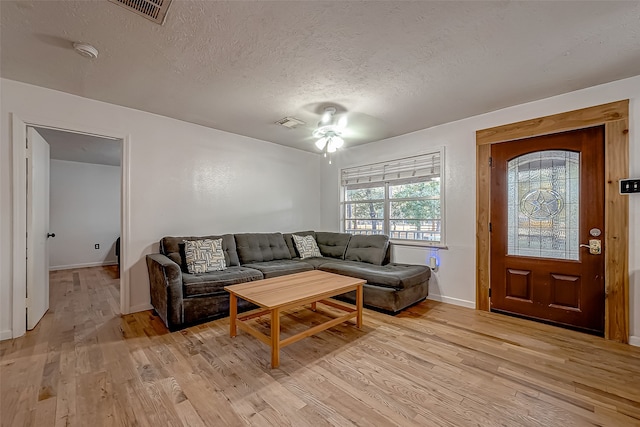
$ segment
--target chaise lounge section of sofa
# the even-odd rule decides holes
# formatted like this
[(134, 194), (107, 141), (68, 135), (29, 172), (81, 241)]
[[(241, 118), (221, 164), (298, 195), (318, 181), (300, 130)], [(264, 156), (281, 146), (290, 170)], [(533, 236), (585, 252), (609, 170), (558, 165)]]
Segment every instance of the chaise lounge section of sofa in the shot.
[[(160, 253), (147, 255), (146, 259), (150, 280), (151, 302), (155, 310), (168, 328), (173, 330), (229, 315), (229, 296), (224, 287), (230, 285), (317, 269), (329, 272), (368, 280), (364, 287), (364, 304), (371, 308), (394, 313), (426, 298), (431, 271), (427, 266), (390, 263), (389, 237), (381, 235), (352, 235), (345, 233), (303, 231), (294, 233), (256, 233), (228, 234), (211, 236), (165, 237), (160, 241)], [(227, 269), (199, 274), (188, 273), (184, 252), (185, 240), (221, 239)], [(302, 259), (293, 241), (293, 234), (300, 236), (313, 236), (322, 256)], [(337, 297), (347, 301), (355, 301), (355, 293), (347, 293)], [(253, 305), (243, 300), (239, 300), (239, 311), (249, 309)]]

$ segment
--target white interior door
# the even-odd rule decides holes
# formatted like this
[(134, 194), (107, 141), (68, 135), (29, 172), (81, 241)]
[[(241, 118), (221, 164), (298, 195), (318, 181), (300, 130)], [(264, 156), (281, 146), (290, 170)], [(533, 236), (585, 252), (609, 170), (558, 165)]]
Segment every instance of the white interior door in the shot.
[(27, 255), (27, 329), (31, 330), (36, 326), (49, 308), (49, 258), (47, 241), (49, 236), (49, 196), (50, 152), (49, 145), (38, 133), (34, 128), (27, 127), (27, 136)]

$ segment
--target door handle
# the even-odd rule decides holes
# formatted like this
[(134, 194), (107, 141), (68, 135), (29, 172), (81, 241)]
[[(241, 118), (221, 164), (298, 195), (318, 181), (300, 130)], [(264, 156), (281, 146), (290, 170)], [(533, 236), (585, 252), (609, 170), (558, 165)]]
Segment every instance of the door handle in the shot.
[(47, 238), (54, 237), (55, 237), (55, 233), (47, 233)]
[(594, 255), (598, 255), (601, 254), (601, 240), (595, 239), (590, 239), (588, 244), (581, 244), (578, 246), (589, 248), (589, 253)]

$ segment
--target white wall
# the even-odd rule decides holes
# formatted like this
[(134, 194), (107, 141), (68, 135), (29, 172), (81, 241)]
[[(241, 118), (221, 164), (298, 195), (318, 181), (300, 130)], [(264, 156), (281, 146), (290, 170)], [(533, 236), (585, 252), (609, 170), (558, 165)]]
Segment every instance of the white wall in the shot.
[[(447, 250), (439, 250), (440, 268), (430, 281), (430, 298), (467, 306), (475, 306), (475, 218), (476, 154), (475, 131), (483, 129), (528, 119), (574, 110), (630, 98), (630, 176), (640, 178), (640, 76), (631, 78), (477, 116), (374, 143), (345, 150), (335, 157), (334, 165), (323, 164), (322, 198), (323, 210), (321, 229), (339, 230), (339, 169), (346, 167), (388, 160), (417, 154), (434, 147), (445, 146), (445, 226)], [(631, 342), (640, 346), (640, 194), (630, 195), (630, 254), (629, 258), (630, 276), (630, 322)], [(394, 246), (393, 260), (399, 262), (414, 262), (426, 264), (431, 250), (423, 248)]]
[(320, 222), (320, 156), (315, 154), (139, 111), (1, 78), (0, 189), (0, 264), (0, 338), (6, 338), (11, 329), (12, 267), (11, 136), (10, 116), (12, 112), (24, 120), (39, 122), (55, 121), (68, 129), (90, 129), (95, 133), (107, 135), (127, 135), (130, 142), (129, 192), (130, 196), (130, 228), (128, 251), (122, 261), (122, 268), (130, 273), (130, 303), (132, 311), (149, 308), (149, 285), (144, 255), (157, 251), (159, 239), (166, 235), (189, 235), (242, 232), (291, 231), (306, 229), (318, 229)]
[[(131, 147), (130, 159), (131, 229), (129, 253), (122, 266), (131, 272), (131, 305), (135, 310), (149, 307), (148, 280), (143, 256), (157, 250), (157, 241), (164, 235), (176, 235), (252, 231), (289, 231), (305, 229), (339, 230), (339, 170), (343, 167), (412, 155), (437, 146), (445, 146), (446, 231), (448, 250), (440, 250), (441, 267), (431, 282), (431, 296), (450, 302), (466, 305), (475, 305), (475, 130), (630, 98), (630, 176), (640, 177), (640, 107), (640, 76), (632, 78), (453, 122), (399, 137), (341, 151), (330, 167), (320, 156), (159, 116), (4, 79), (0, 80), (0, 138), (0, 338), (10, 337), (11, 322), (11, 230), (11, 148), (10, 113), (67, 123), (67, 128), (90, 128), (130, 135)], [(632, 343), (640, 343), (640, 195), (630, 195), (630, 304)], [(403, 247), (395, 247), (394, 261), (426, 263), (430, 250)], [(321, 187), (321, 198), (316, 197)]]
[[(113, 166), (57, 160), (52, 159), (50, 170), (50, 231), (57, 235), (49, 240), (50, 270), (112, 264), (117, 262), (115, 251), (115, 243), (120, 234), (120, 195), (121, 167)], [(99, 244), (100, 248), (96, 251), (95, 244)]]

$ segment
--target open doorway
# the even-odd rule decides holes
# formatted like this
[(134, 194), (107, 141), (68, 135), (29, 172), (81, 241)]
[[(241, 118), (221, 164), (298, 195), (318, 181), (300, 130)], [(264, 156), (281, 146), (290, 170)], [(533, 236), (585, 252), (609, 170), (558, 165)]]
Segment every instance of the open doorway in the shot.
[(52, 271), (65, 269), (118, 264), (120, 230), (121, 172), (122, 140), (70, 132), (61, 130), (35, 127), (50, 146), (50, 231), (56, 236), (49, 241), (49, 266)]
[[(74, 163), (84, 168), (99, 167), (100, 163), (95, 160), (88, 161), (88, 156), (100, 156), (98, 147), (103, 147), (103, 143), (108, 143), (115, 156), (118, 166), (104, 165), (118, 169), (119, 184), (112, 191), (117, 195), (115, 216), (117, 236), (107, 237), (104, 244), (100, 241), (91, 242), (92, 251), (99, 252), (104, 249), (104, 253), (98, 255), (98, 261), (93, 261), (94, 265), (115, 264), (119, 262), (121, 266), (119, 280), (120, 314), (127, 314), (129, 309), (129, 280), (127, 266), (128, 218), (128, 175), (129, 135), (118, 132), (112, 132), (80, 125), (71, 128), (66, 124), (41, 118), (32, 118), (25, 120), (12, 113), (13, 175), (13, 193), (14, 219), (12, 251), (13, 257), (12, 336), (17, 338), (25, 333), (27, 324), (25, 312), (30, 303), (27, 293), (29, 286), (27, 279), (28, 264), (19, 254), (28, 253), (26, 235), (28, 227), (28, 175), (29, 165), (28, 160), (32, 153), (26, 144), (28, 131), (32, 133), (45, 133), (51, 141), (51, 134), (48, 130), (57, 132), (69, 142), (77, 137), (86, 141), (80, 146), (71, 146), (77, 155), (85, 156), (85, 160), (54, 154), (53, 158), (62, 162)], [(116, 252), (116, 243), (120, 237), (120, 250)], [(92, 261), (77, 262), (91, 266)], [(90, 140), (95, 144), (91, 147), (85, 144)], [(118, 275), (117, 265), (105, 268), (113, 268)], [(80, 176), (76, 175), (75, 181), (83, 180)], [(50, 185), (48, 171), (46, 183)], [(95, 194), (100, 194), (101, 190), (95, 189)], [(49, 165), (49, 154), (47, 152), (47, 165)], [(74, 264), (66, 264), (70, 269)], [(95, 249), (97, 243), (99, 249)]]
[[(50, 275), (57, 271), (62, 270), (112, 265), (117, 267), (109, 270), (117, 280), (119, 273), (121, 214), (121, 173), (122, 140), (35, 126), (27, 126), (27, 135), (33, 134), (27, 159), (27, 248), (39, 248), (38, 241), (43, 240), (45, 249), (40, 257), (35, 250), (28, 251), (27, 266), (27, 329), (33, 329), (47, 311), (50, 280)], [(36, 182), (38, 168), (48, 171), (39, 184), (46, 190), (35, 191), (39, 187), (28, 184)], [(31, 233), (30, 226), (39, 223), (48, 224), (47, 230), (40, 233)], [(48, 149), (42, 151), (47, 159), (39, 159), (43, 154), (36, 155), (37, 140)], [(35, 200), (46, 196), (47, 200)], [(40, 234), (47, 235), (39, 240)], [(48, 163), (39, 167), (42, 162)]]

